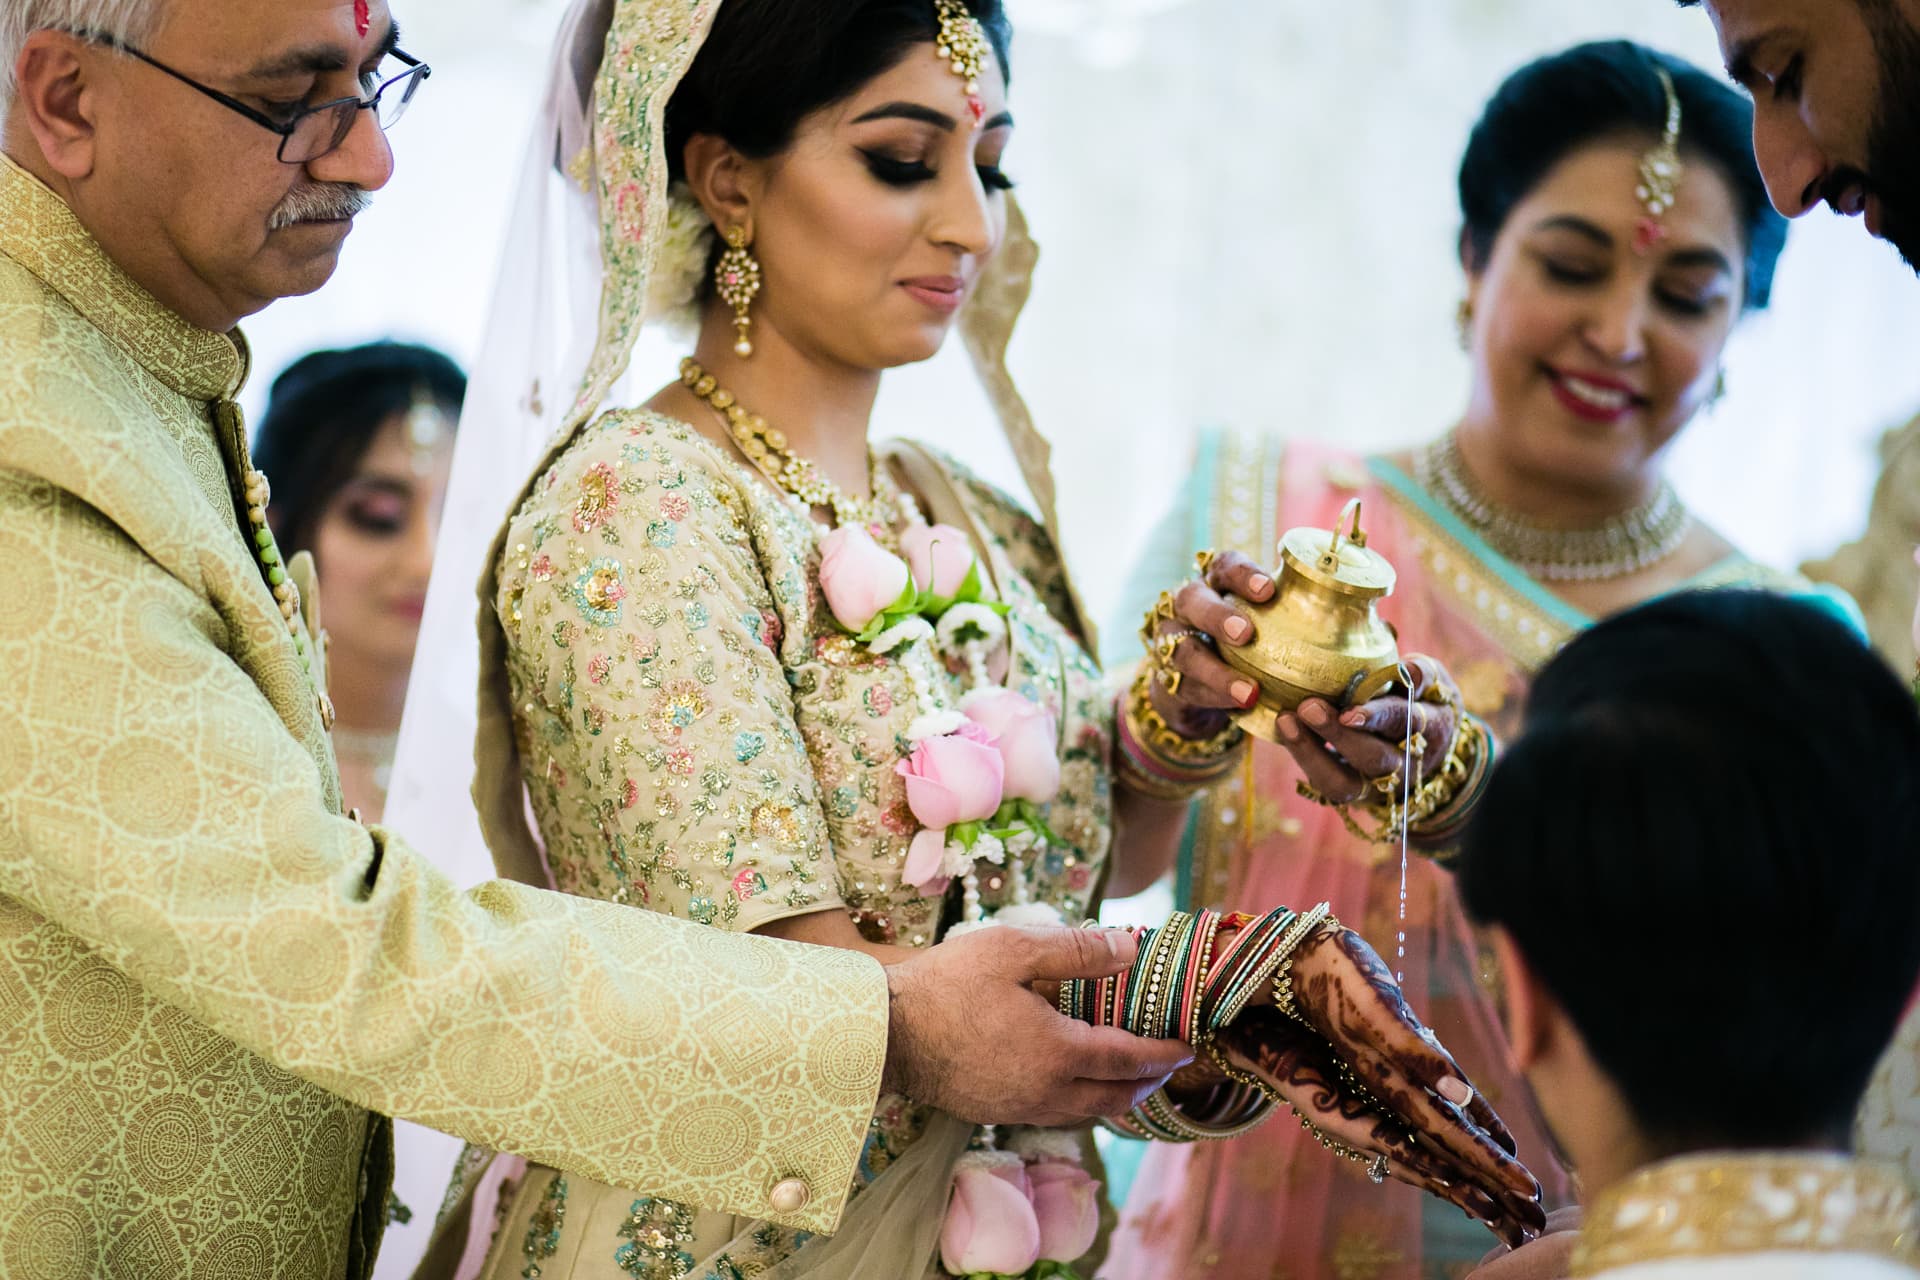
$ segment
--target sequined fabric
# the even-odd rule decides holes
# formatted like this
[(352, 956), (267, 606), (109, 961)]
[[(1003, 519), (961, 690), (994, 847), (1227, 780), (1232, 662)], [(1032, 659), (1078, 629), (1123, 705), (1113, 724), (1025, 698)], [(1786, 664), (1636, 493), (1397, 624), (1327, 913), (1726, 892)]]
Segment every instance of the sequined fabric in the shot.
[[(391, 1156), (382, 1111), (612, 1179), (769, 1215), (768, 1188), (786, 1175), (845, 1185), (868, 1129), (884, 1053), (886, 985), (878, 967), (857, 957), (734, 938), (595, 902), (496, 883), (464, 896), (399, 840), (340, 817), (337, 775), (309, 680), (241, 529), (235, 484), (246, 462), (230, 400), (245, 374), (244, 348), (168, 313), (110, 262), (51, 191), (0, 159), (0, 700), (0, 1242), (0, 1275), (48, 1280), (136, 1277), (360, 1277), (370, 1268), (384, 1216)], [(766, 1036), (688, 1056), (686, 1036), (713, 1008), (723, 973), (738, 973), (723, 1003)], [(831, 1229), (839, 1205), (824, 1197), (791, 1219), (801, 1228)]]
[(1596, 1197), (1584, 1216), (1571, 1267), (1573, 1277), (1680, 1273), (1717, 1264), (1727, 1274), (1822, 1276), (1829, 1274), (1920, 1275), (1920, 1202), (1897, 1168), (1823, 1154), (1718, 1152), (1683, 1157), (1647, 1167)]
[[(835, 627), (818, 588), (820, 526), (684, 424), (645, 411), (606, 414), (575, 438), (509, 525), (494, 604), (503, 627), (521, 763), (553, 875), (562, 888), (738, 932), (825, 908), (846, 910), (869, 940), (919, 948), (935, 941), (944, 904), (901, 883), (902, 866), (916, 826), (895, 770), (918, 706), (912, 678), (896, 659), (875, 657)], [(1053, 610), (1067, 609), (1065, 589), (1045, 533), (1006, 497), (942, 462), (948, 493), (1013, 614), (1008, 685), (1053, 710), (1061, 727), (1064, 786), (1048, 817), (1063, 843), (1023, 868), (1026, 889), (1073, 921), (1086, 915), (1107, 850), (1112, 815), (1107, 762), (1113, 721), (1098, 669)], [(751, 1275), (784, 1259), (802, 1239), (767, 1223), (648, 1199), (635, 1218), (636, 1192), (569, 1177), (570, 1225), (547, 1277)], [(926, 1114), (903, 1098), (885, 1098), (874, 1117), (857, 1175), (820, 1195), (858, 1194), (917, 1138)], [(699, 1029), (704, 1042), (756, 1044), (771, 1030), (722, 1008)], [(523, 1196), (498, 1235), (490, 1274), (509, 1275), (510, 1249), (539, 1200)], [(1014, 900), (1007, 871), (982, 867), (982, 899), (989, 908)], [(940, 671), (940, 701), (954, 706), (964, 689), (957, 672)]]

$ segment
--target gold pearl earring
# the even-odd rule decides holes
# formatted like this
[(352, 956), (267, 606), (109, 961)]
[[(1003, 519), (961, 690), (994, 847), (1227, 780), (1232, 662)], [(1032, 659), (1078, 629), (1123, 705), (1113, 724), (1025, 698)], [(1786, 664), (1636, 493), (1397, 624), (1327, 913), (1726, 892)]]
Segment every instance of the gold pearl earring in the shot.
[(763, 286), (761, 266), (748, 250), (749, 238), (745, 227), (732, 226), (724, 233), (728, 248), (715, 266), (715, 283), (718, 296), (734, 310), (733, 324), (736, 331), (735, 353), (743, 359), (751, 357), (754, 349), (750, 337), (752, 321), (748, 310)]
[(1472, 301), (1464, 298), (1459, 304), (1456, 314), (1456, 327), (1458, 339), (1461, 350), (1470, 352), (1472, 344), (1472, 327), (1474, 312)]

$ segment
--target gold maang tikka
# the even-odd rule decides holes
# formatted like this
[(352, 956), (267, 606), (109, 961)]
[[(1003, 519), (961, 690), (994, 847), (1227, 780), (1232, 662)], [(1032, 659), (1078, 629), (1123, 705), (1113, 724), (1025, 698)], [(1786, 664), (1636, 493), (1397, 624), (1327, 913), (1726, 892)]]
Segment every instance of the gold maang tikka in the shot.
[(1666, 237), (1667, 229), (1664, 220), (1676, 203), (1678, 187), (1684, 172), (1679, 150), (1682, 121), (1682, 108), (1673, 78), (1665, 67), (1655, 67), (1665, 95), (1667, 114), (1663, 135), (1659, 144), (1642, 156), (1639, 165), (1640, 181), (1634, 192), (1648, 214), (1636, 227), (1635, 248), (1644, 255)]
[(939, 24), (936, 52), (964, 82), (968, 106), (976, 126), (983, 121), (985, 110), (980, 94), (979, 82), (987, 67), (992, 50), (984, 27), (961, 0), (935, 0), (936, 14)]

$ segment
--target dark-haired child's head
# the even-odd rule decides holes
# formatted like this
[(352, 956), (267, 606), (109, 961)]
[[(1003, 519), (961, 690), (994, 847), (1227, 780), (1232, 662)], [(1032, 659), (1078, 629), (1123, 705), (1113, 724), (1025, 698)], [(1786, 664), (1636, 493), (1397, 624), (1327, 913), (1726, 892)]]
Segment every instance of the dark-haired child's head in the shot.
[[(1663, 451), (1717, 392), (1727, 340), (1744, 311), (1766, 305), (1787, 226), (1770, 207), (1750, 150), (1751, 106), (1737, 91), (1699, 68), (1636, 44), (1615, 41), (1582, 45), (1530, 63), (1500, 85), (1473, 131), (1459, 174), (1473, 387), (1467, 422), (1514, 472), (1556, 479), (1564, 488), (1630, 491), (1642, 485)], [(1665, 138), (1670, 106), (1662, 74), (1673, 84), (1680, 109), (1680, 173), (1671, 210), (1650, 213), (1643, 167)]]
[(322, 573), (325, 618), (337, 666), (354, 669), (367, 662), (404, 673), (411, 662), (451, 467), (454, 431), (466, 389), (465, 375), (447, 356), (425, 347), (384, 342), (349, 349), (315, 352), (294, 363), (277, 378), (253, 445), (254, 462), (271, 480), (270, 520), (284, 552), (311, 551)]
[(1820, 604), (1754, 592), (1706, 592), (1673, 596), (1605, 621), (1574, 641), (1542, 672), (1531, 693), (1523, 731), (1501, 760), (1468, 834), (1458, 878), (1470, 915), (1497, 928), (1514, 1050), (1557, 1134), (1595, 1189), (1652, 1159), (1705, 1149), (1844, 1148), (1858, 1101), (1920, 975), (1920, 716), (1909, 693), (1849, 626)]
[[(719, 231), (742, 230), (763, 272), (764, 288), (752, 308), (754, 344), (781, 344), (816, 360), (872, 371), (925, 360), (939, 350), (961, 304), (1005, 234), (1007, 178), (1000, 164), (1014, 132), (1007, 99), (1010, 30), (999, 0), (968, 0), (967, 8), (983, 26), (992, 52), (970, 96), (966, 80), (934, 52), (943, 28), (934, 0), (728, 0), (666, 111), (666, 138), (672, 178), (685, 184)], [(708, 292), (706, 333), (727, 333), (727, 311)]]

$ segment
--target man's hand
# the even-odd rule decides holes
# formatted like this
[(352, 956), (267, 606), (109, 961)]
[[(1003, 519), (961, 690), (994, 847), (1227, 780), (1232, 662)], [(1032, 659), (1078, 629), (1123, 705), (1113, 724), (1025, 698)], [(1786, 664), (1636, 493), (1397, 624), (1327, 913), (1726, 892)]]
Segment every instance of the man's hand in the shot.
[(997, 927), (950, 940), (888, 969), (891, 1025), (884, 1087), (973, 1123), (1069, 1126), (1099, 1117), (1120, 1115), (1159, 1088), (1171, 1073), (1192, 1060), (1182, 1043), (1145, 1040), (1112, 1028), (1094, 1028), (1063, 1016), (1033, 986), (1117, 974), (1133, 962), (1137, 948), (1132, 936), (1118, 931)]

